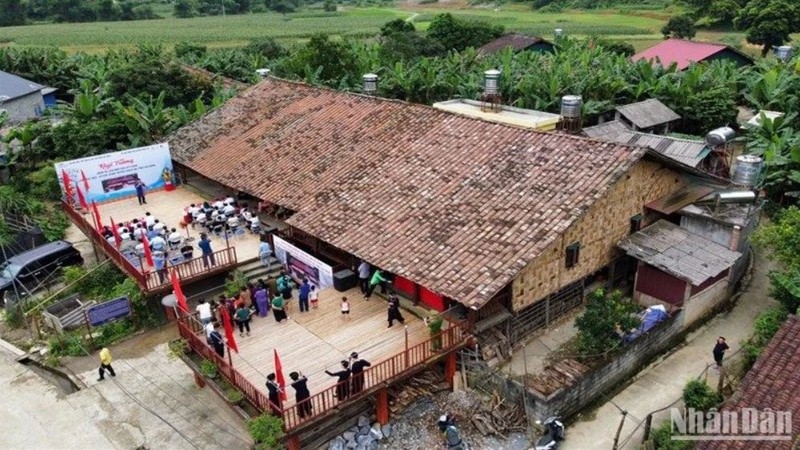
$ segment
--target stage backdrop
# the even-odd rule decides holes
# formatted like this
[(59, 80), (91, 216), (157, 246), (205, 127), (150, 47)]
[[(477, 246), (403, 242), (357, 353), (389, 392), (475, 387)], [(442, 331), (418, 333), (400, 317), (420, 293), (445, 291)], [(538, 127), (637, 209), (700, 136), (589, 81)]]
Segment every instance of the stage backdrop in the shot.
[[(173, 182), (173, 169), (168, 143), (162, 143), (153, 145), (62, 162), (56, 163), (55, 167), (61, 188), (64, 194), (64, 183), (62, 177), (62, 170), (66, 172), (70, 178), (74, 193), (76, 187), (80, 188), (84, 193), (88, 202), (97, 201), (98, 203), (135, 195), (135, 184), (137, 180), (141, 180), (149, 190), (165, 187), (168, 180), (170, 188)], [(88, 193), (84, 183), (84, 175), (88, 183)]]
[(332, 267), (328, 265), (277, 236), (273, 235), (274, 250), (276, 258), (283, 264), (288, 267), (294, 276), (298, 278), (302, 276), (306, 277), (310, 283), (321, 289), (333, 286), (333, 280)]

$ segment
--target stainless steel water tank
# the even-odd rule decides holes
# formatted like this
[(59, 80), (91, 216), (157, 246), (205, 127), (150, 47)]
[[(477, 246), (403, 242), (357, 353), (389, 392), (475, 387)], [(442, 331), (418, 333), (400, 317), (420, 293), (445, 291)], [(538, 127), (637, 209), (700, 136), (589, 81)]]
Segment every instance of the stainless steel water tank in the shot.
[(780, 46), (775, 48), (774, 53), (777, 58), (784, 62), (788, 62), (792, 58), (793, 54), (793, 47), (784, 45), (785, 46)]
[(581, 118), (582, 114), (582, 106), (583, 102), (581, 96), (572, 95), (562, 96), (561, 107), (561, 116), (564, 118)]
[(736, 184), (751, 187), (755, 186), (763, 166), (763, 162), (762, 158), (754, 155), (742, 155), (737, 157), (732, 180)]
[(501, 74), (500, 70), (492, 69), (484, 72), (484, 94), (488, 95), (497, 94), (499, 91), (499, 79)]
[(715, 201), (718, 203), (751, 203), (756, 201), (756, 195), (755, 191), (726, 191), (715, 194)]
[(705, 140), (707, 145), (714, 147), (720, 146), (726, 144), (735, 138), (735, 132), (732, 128), (728, 127), (720, 127), (709, 132), (706, 136)]
[(368, 73), (362, 76), (363, 84), (363, 92), (370, 94), (375, 93), (377, 90), (378, 75), (372, 73)]

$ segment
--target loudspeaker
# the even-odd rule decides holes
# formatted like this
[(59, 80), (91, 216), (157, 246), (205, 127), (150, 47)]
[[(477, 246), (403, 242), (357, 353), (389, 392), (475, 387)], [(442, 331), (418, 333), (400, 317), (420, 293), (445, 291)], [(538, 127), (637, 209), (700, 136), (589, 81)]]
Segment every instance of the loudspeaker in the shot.
[(357, 287), (358, 280), (356, 275), (352, 270), (347, 269), (334, 273), (333, 276), (334, 288), (340, 292), (344, 292), (353, 288)]

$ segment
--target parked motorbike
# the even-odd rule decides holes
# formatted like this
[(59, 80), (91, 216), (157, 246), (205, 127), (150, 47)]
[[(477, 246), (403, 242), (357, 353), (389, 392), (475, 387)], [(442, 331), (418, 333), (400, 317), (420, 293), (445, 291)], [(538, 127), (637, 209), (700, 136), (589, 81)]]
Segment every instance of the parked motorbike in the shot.
[(565, 436), (565, 428), (559, 416), (551, 416), (542, 423), (541, 421), (537, 421), (536, 423), (544, 427), (544, 433), (541, 438), (537, 441), (535, 448), (537, 450), (554, 450), (558, 448), (560, 441), (564, 440)]

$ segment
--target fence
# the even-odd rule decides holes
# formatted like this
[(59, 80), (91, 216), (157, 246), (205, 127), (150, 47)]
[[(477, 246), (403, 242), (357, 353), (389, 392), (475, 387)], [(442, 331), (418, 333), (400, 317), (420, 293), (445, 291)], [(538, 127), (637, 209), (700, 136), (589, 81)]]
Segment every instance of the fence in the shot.
[[(351, 380), (338, 383), (312, 396), (303, 402), (283, 408), (270, 403), (268, 398), (257, 388), (211, 348), (205, 341), (199, 323), (189, 318), (182, 318), (177, 321), (181, 338), (186, 339), (190, 348), (203, 357), (214, 362), (223, 376), (234, 386), (242, 391), (245, 396), (259, 411), (281, 410), (285, 429), (289, 433), (337, 411), (343, 403), (358, 400), (373, 393), (380, 388), (399, 380), (461, 348), (464, 344), (469, 331), (467, 322), (453, 323), (439, 334), (404, 351), (374, 365), (363, 372), (363, 389), (343, 399), (336, 398), (337, 389), (346, 388), (349, 392), (351, 385)], [(310, 404), (310, 412), (300, 418), (300, 408), (308, 409)]]
[[(146, 296), (172, 289), (166, 272), (162, 273), (163, 278), (155, 271), (145, 271), (136, 266), (116, 247), (107, 241), (94, 226), (90, 223), (68, 203), (62, 201), (62, 208), (76, 226), (97, 245), (99, 245), (104, 254), (109, 258), (124, 272), (135, 280)], [(228, 270), (237, 265), (237, 259), (235, 247), (229, 247), (213, 253), (214, 266), (205, 267), (202, 258), (195, 258), (172, 266), (178, 273), (182, 282), (189, 282), (206, 276), (210, 274)]]

